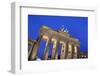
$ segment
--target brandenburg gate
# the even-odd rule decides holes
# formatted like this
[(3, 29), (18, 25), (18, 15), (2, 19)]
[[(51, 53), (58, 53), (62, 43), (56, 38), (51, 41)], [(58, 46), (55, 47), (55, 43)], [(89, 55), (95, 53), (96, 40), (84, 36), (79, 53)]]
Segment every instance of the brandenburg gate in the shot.
[[(31, 60), (36, 60), (37, 58), (37, 52), (39, 51), (38, 47), (39, 49), (40, 43), (42, 39), (46, 41), (46, 43), (43, 57), (42, 61), (43, 60), (48, 60), (48, 57), (49, 51), (52, 51), (52, 54), (50, 59), (52, 60), (54, 59), (58, 59), (58, 46), (61, 45), (60, 58), (61, 59), (78, 59), (79, 57), (80, 45), (80, 41), (79, 43), (78, 39), (71, 37), (69, 33), (68, 35), (68, 31), (67, 33), (63, 28), (59, 30), (53, 30), (50, 28), (46, 26), (42, 26), (40, 29), (40, 31), (39, 36), (37, 40), (33, 40), (32, 42), (32, 40), (28, 40), (28, 45), (29, 45), (33, 46), (29, 49), (27, 50), (29, 50), (28, 53), (28, 59)], [(51, 42), (53, 45), (52, 50), (49, 50)]]

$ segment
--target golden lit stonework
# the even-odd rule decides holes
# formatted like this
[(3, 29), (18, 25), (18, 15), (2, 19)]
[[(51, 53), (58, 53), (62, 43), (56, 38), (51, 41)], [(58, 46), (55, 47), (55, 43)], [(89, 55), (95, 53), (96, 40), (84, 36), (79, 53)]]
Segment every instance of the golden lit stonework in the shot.
[[(28, 57), (28, 59), (31, 60), (36, 60), (37, 58), (37, 52), (40, 50), (38, 49), (40, 45), (40, 42), (42, 39), (46, 41), (46, 43), (44, 53), (43, 60), (45, 60), (52, 59), (50, 60), (54, 59), (58, 59), (58, 45), (61, 45), (61, 48), (60, 59), (77, 59), (79, 58), (80, 46), (80, 41), (79, 43), (78, 39), (71, 37), (69, 33), (68, 35), (68, 32), (63, 29), (63, 28), (59, 30), (53, 30), (50, 28), (46, 26), (42, 26), (40, 29), (40, 31), (39, 36), (37, 40), (28, 40), (28, 45), (29, 45), (33, 46), (29, 49), (28, 54), (29, 52)], [(48, 55), (49, 51), (53, 51), (52, 52), (51, 58), (48, 57)], [(53, 46), (52, 50), (49, 50), (50, 46), (50, 42), (51, 44), (52, 42)]]

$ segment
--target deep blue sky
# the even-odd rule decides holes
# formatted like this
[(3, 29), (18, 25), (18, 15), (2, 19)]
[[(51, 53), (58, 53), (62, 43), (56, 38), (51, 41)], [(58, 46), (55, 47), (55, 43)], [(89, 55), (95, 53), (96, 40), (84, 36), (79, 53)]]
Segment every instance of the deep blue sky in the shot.
[[(70, 35), (78, 39), (79, 39), (80, 43), (80, 50), (83, 52), (87, 52), (88, 50), (88, 17), (79, 17), (75, 16), (77, 17), (73, 16), (52, 16), (48, 15), (50, 16), (44, 15), (28, 15), (28, 38), (31, 39), (37, 39), (38, 35), (39, 37), (39, 31), (41, 30), (39, 30), (42, 25), (45, 25), (55, 30), (57, 30), (61, 28), (62, 26), (63, 25), (65, 29), (66, 29), (68, 30)], [(43, 50), (45, 46), (45, 41), (41, 41), (41, 43), (39, 48), (40, 52), (39, 50), (38, 55), (40, 57), (42, 57), (43, 53)], [(51, 46), (50, 46), (51, 48), (53, 47)]]

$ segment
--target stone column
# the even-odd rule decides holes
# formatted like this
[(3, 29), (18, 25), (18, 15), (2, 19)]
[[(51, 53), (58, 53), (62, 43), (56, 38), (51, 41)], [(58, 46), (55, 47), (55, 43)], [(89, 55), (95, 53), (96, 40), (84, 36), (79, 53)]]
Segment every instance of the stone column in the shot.
[(55, 58), (56, 59), (58, 59), (58, 51), (56, 51)]
[(35, 39), (34, 41), (30, 40), (28, 40), (28, 46), (31, 46), (29, 47), (31, 48), (28, 47), (28, 60), (31, 54), (32, 50), (32, 49), (36, 43)]
[(40, 36), (37, 40), (37, 41), (32, 48), (31, 55), (30, 53), (29, 60), (36, 60), (37, 56), (37, 52), (40, 44), (40, 42), (42, 38), (42, 36)]
[(81, 57), (80, 56), (80, 46), (77, 46), (77, 58)]
[(67, 59), (68, 51), (68, 42), (66, 42), (66, 50), (65, 55), (65, 59)]
[(77, 54), (78, 56), (77, 52), (78, 54), (77, 50), (78, 52), (77, 46), (73, 46), (74, 50), (73, 48), (73, 58), (75, 59), (78, 57)]
[(53, 43), (52, 54), (51, 60), (52, 59), (56, 59), (58, 56), (57, 52), (58, 50), (57, 51), (58, 46), (57, 48), (58, 44), (58, 41), (56, 39), (52, 39)]
[(69, 42), (68, 45), (68, 51), (67, 58), (70, 59), (72, 58), (72, 46)]
[[(61, 47), (59, 46), (60, 44), (59, 40), (57, 40), (56, 50), (55, 59), (58, 59), (58, 47)], [(60, 51), (61, 51), (61, 50), (60, 49)]]
[(61, 54), (60, 58), (63, 59), (65, 59), (66, 49), (66, 43), (65, 42), (61, 42), (62, 46), (61, 50)]
[(51, 38), (49, 39), (47, 39), (45, 50), (44, 56), (44, 60), (47, 60), (48, 58), (49, 46), (50, 46)]

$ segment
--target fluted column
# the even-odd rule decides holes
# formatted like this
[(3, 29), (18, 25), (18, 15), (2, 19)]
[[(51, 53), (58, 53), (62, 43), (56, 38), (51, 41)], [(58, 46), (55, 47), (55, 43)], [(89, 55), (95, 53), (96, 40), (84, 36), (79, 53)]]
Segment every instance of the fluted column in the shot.
[(61, 47), (61, 54), (60, 58), (63, 59), (65, 59), (66, 49), (66, 43), (65, 42), (61, 42), (62, 46)]
[(74, 45), (73, 55), (73, 59), (74, 57), (76, 59), (78, 56), (78, 50), (77, 46)]
[(56, 59), (58, 59), (58, 51), (56, 51), (55, 58)]
[(65, 59), (67, 59), (68, 51), (68, 42), (66, 42), (66, 50), (65, 55)]
[[(34, 41), (30, 40), (28, 40), (28, 60), (31, 54), (32, 50), (32, 49), (36, 43), (35, 39)], [(30, 49), (29, 47), (30, 45)]]
[(51, 38), (49, 39), (47, 39), (45, 50), (44, 56), (44, 60), (47, 60), (48, 58), (49, 47), (50, 47)]
[(79, 56), (80, 54), (80, 46), (77, 46), (77, 58), (81, 57)]
[(40, 36), (37, 40), (37, 41), (32, 48), (31, 55), (30, 53), (29, 60), (35, 60), (37, 58), (37, 54), (40, 43), (40, 42), (42, 38), (42, 36)]
[(68, 51), (67, 58), (70, 59), (72, 58), (72, 48), (73, 48), (71, 44), (69, 42), (68, 47)]
[(52, 39), (53, 43), (52, 53), (52, 57), (50, 58), (55, 59), (57, 59), (58, 55), (57, 51), (59, 50), (57, 50), (58, 46), (57, 48), (58, 45), (58, 41), (56, 39)]

